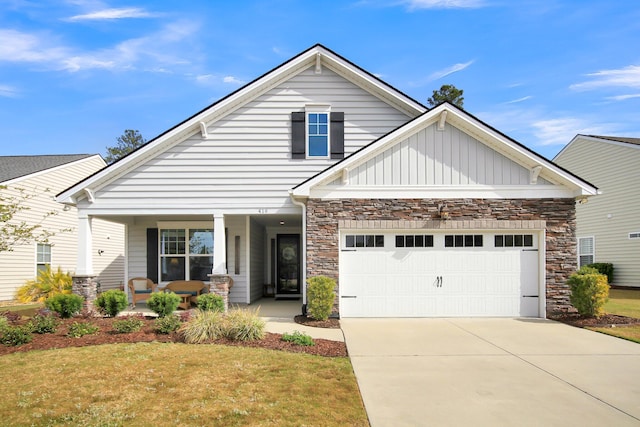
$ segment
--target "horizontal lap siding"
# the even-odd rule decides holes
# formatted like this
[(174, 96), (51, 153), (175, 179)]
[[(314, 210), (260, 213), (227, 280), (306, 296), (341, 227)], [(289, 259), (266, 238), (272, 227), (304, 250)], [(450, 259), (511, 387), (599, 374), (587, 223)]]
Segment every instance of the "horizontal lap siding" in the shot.
[(291, 111), (303, 111), (306, 103), (330, 103), (332, 111), (345, 112), (345, 155), (349, 155), (358, 149), (409, 120), (407, 116), (329, 70), (324, 68), (322, 74), (316, 75), (312, 68), (279, 85), (228, 116), (211, 124), (208, 129), (209, 139), (202, 139), (199, 133), (171, 148), (99, 191), (95, 207), (108, 208), (147, 206), (164, 207), (197, 206), (201, 208), (269, 208), (292, 207), (288, 194), (288, 190), (332, 164), (336, 160), (321, 160), (291, 159), (291, 132), (290, 127)]
[(636, 187), (640, 179), (640, 149), (586, 140), (580, 140), (575, 142), (557, 158), (556, 162), (599, 188), (603, 193), (589, 199), (587, 204), (576, 204), (577, 226), (576, 236), (581, 237), (595, 236), (595, 262), (609, 262), (614, 264), (614, 284), (622, 286), (633, 286), (640, 287), (640, 239), (628, 239), (629, 232), (640, 232), (640, 222), (637, 217), (640, 206), (640, 195)]
[[(530, 178), (529, 171), (481, 142), (447, 123), (444, 131), (437, 131), (435, 123), (388, 149), (350, 172), (350, 184), (355, 185), (528, 185)], [(549, 184), (546, 180), (539, 178), (538, 184)]]

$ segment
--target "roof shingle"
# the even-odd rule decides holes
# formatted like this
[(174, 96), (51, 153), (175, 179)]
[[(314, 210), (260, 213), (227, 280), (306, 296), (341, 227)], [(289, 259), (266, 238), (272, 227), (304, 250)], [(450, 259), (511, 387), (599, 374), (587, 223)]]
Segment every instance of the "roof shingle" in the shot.
[(59, 166), (93, 156), (92, 154), (71, 154), (67, 155), (48, 155), (26, 156), (0, 156), (0, 183)]

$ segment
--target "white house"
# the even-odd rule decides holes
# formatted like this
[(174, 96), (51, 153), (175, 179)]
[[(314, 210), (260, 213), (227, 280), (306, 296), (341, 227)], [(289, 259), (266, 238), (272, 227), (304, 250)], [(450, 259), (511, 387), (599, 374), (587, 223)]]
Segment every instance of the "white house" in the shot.
[[(126, 277), (145, 276), (162, 285), (177, 279), (207, 279), (211, 273), (214, 286), (230, 277), (235, 283), (228, 296), (232, 303), (252, 303), (262, 297), (265, 283), (275, 285), (277, 297), (301, 298), (306, 303), (305, 278), (323, 273), (338, 280), (336, 310), (342, 316), (546, 316), (547, 311), (565, 310), (569, 307), (566, 278), (576, 268), (574, 200), (596, 194), (596, 188), (456, 107), (446, 104), (430, 109), (322, 45), (317, 44), (170, 129), (121, 160), (58, 195), (59, 202), (78, 207), (81, 253), (93, 240), (91, 224), (97, 219), (107, 219), (125, 224), (127, 239)], [(79, 261), (76, 272), (90, 279), (96, 270), (88, 257)]]
[(638, 165), (640, 158), (640, 138), (629, 138), (612, 136), (578, 135), (553, 159), (558, 164), (571, 170), (598, 186), (603, 193), (587, 203), (579, 204), (576, 209), (579, 264), (584, 265), (596, 262), (612, 263), (614, 267), (614, 276), (613, 283), (618, 286), (640, 287), (640, 220), (638, 214), (640, 207), (640, 195), (634, 184), (640, 182), (640, 169)]
[[(0, 191), (5, 196), (20, 200), (22, 205), (28, 208), (17, 213), (13, 220), (33, 225), (40, 224), (42, 228), (54, 233), (47, 243), (31, 243), (15, 246), (12, 251), (0, 252), (0, 300), (11, 300), (15, 298), (16, 290), (28, 280), (35, 279), (39, 269), (48, 265), (54, 270), (60, 266), (64, 272), (75, 272), (78, 256), (78, 213), (75, 207), (62, 205), (55, 201), (55, 195), (76, 182), (93, 174), (106, 166), (100, 155), (81, 155), (4, 156), (0, 156), (0, 185), (7, 188)], [(121, 284), (124, 276), (124, 227), (120, 224), (98, 219), (93, 224), (94, 243), (82, 257), (91, 257), (94, 261), (95, 272), (103, 289), (116, 288)], [(21, 189), (26, 198), (20, 197)], [(47, 216), (48, 211), (55, 214)]]

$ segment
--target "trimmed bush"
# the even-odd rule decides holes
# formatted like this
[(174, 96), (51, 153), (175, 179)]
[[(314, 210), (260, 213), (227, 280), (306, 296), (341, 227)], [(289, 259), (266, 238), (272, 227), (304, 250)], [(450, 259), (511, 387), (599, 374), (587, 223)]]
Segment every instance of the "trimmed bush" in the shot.
[(57, 294), (45, 300), (45, 304), (46, 308), (59, 314), (63, 318), (69, 318), (80, 311), (82, 307), (84, 299), (80, 296), (75, 294)]
[(5, 328), (1, 333), (0, 338), (0, 342), (8, 346), (16, 346), (28, 343), (32, 340), (32, 335), (31, 331), (29, 327), (25, 325), (26, 326), (10, 326)]
[(201, 294), (197, 299), (197, 308), (203, 311), (211, 311), (224, 312), (224, 301), (222, 297), (214, 293)]
[(166, 316), (157, 318), (154, 322), (154, 330), (159, 333), (164, 334), (169, 334), (179, 329), (181, 325), (180, 317), (174, 314), (171, 314)]
[(604, 304), (607, 302), (610, 288), (607, 282), (607, 276), (599, 273), (595, 268), (585, 266), (569, 277), (568, 282), (571, 290), (570, 300), (572, 304), (578, 311), (580, 315), (591, 317), (601, 317), (604, 313)]
[(325, 276), (317, 276), (307, 279), (307, 310), (309, 317), (318, 320), (327, 320), (332, 311), (335, 298), (335, 294), (334, 291), (336, 284), (335, 280)]
[(140, 330), (144, 325), (144, 321), (136, 316), (129, 316), (118, 320), (114, 320), (112, 324), (113, 330), (118, 333), (127, 333), (136, 332)]
[(114, 317), (126, 308), (128, 303), (126, 293), (120, 290), (108, 290), (98, 295), (98, 296), (94, 303), (97, 308), (103, 313), (111, 317)]
[(284, 333), (281, 339), (287, 342), (291, 342), (297, 345), (306, 346), (314, 346), (315, 343), (311, 336), (304, 333), (297, 331), (292, 332), (294, 333)]
[(224, 336), (224, 314), (218, 311), (206, 310), (197, 309), (193, 314), (188, 322), (182, 325), (180, 332), (186, 343), (194, 344), (208, 342)]
[(159, 317), (164, 317), (169, 315), (173, 313), (177, 308), (180, 302), (180, 297), (176, 294), (172, 292), (155, 292), (157, 293), (152, 293), (147, 301), (147, 306), (153, 311), (158, 314)]
[(4, 316), (0, 315), (0, 335), (2, 335), (2, 332), (6, 329), (10, 327), (9, 322), (9, 320)]
[(588, 267), (590, 267), (594, 268), (601, 274), (607, 275), (608, 283), (611, 284), (614, 282), (614, 267), (612, 263), (593, 263), (588, 265)]
[(41, 334), (51, 333), (55, 333), (60, 322), (56, 315), (52, 313), (38, 313), (29, 321), (28, 325), (29, 329), (34, 333)]
[(18, 288), (16, 295), (18, 300), (24, 303), (33, 302), (43, 302), (47, 299), (55, 295), (62, 294), (71, 294), (72, 288), (72, 276), (68, 273), (63, 273), (59, 266), (55, 272), (51, 270), (50, 266), (47, 266), (46, 269), (39, 271), (36, 280), (27, 281), (22, 287)]
[(232, 340), (243, 341), (250, 341), (262, 339), (265, 335), (265, 321), (259, 317), (257, 308), (255, 311), (240, 309), (235, 309), (228, 312), (225, 317), (224, 326), (224, 336)]
[(68, 334), (67, 335), (74, 338), (79, 338), (85, 335), (89, 335), (97, 333), (100, 329), (99, 327), (90, 323), (86, 322), (75, 322), (69, 326)]

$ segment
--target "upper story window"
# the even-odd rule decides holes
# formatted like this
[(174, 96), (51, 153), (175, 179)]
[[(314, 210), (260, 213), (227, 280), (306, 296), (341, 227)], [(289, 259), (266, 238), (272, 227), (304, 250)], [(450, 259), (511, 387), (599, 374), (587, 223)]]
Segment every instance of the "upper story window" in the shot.
[(307, 113), (307, 157), (321, 157), (325, 158), (329, 156), (329, 113)]

